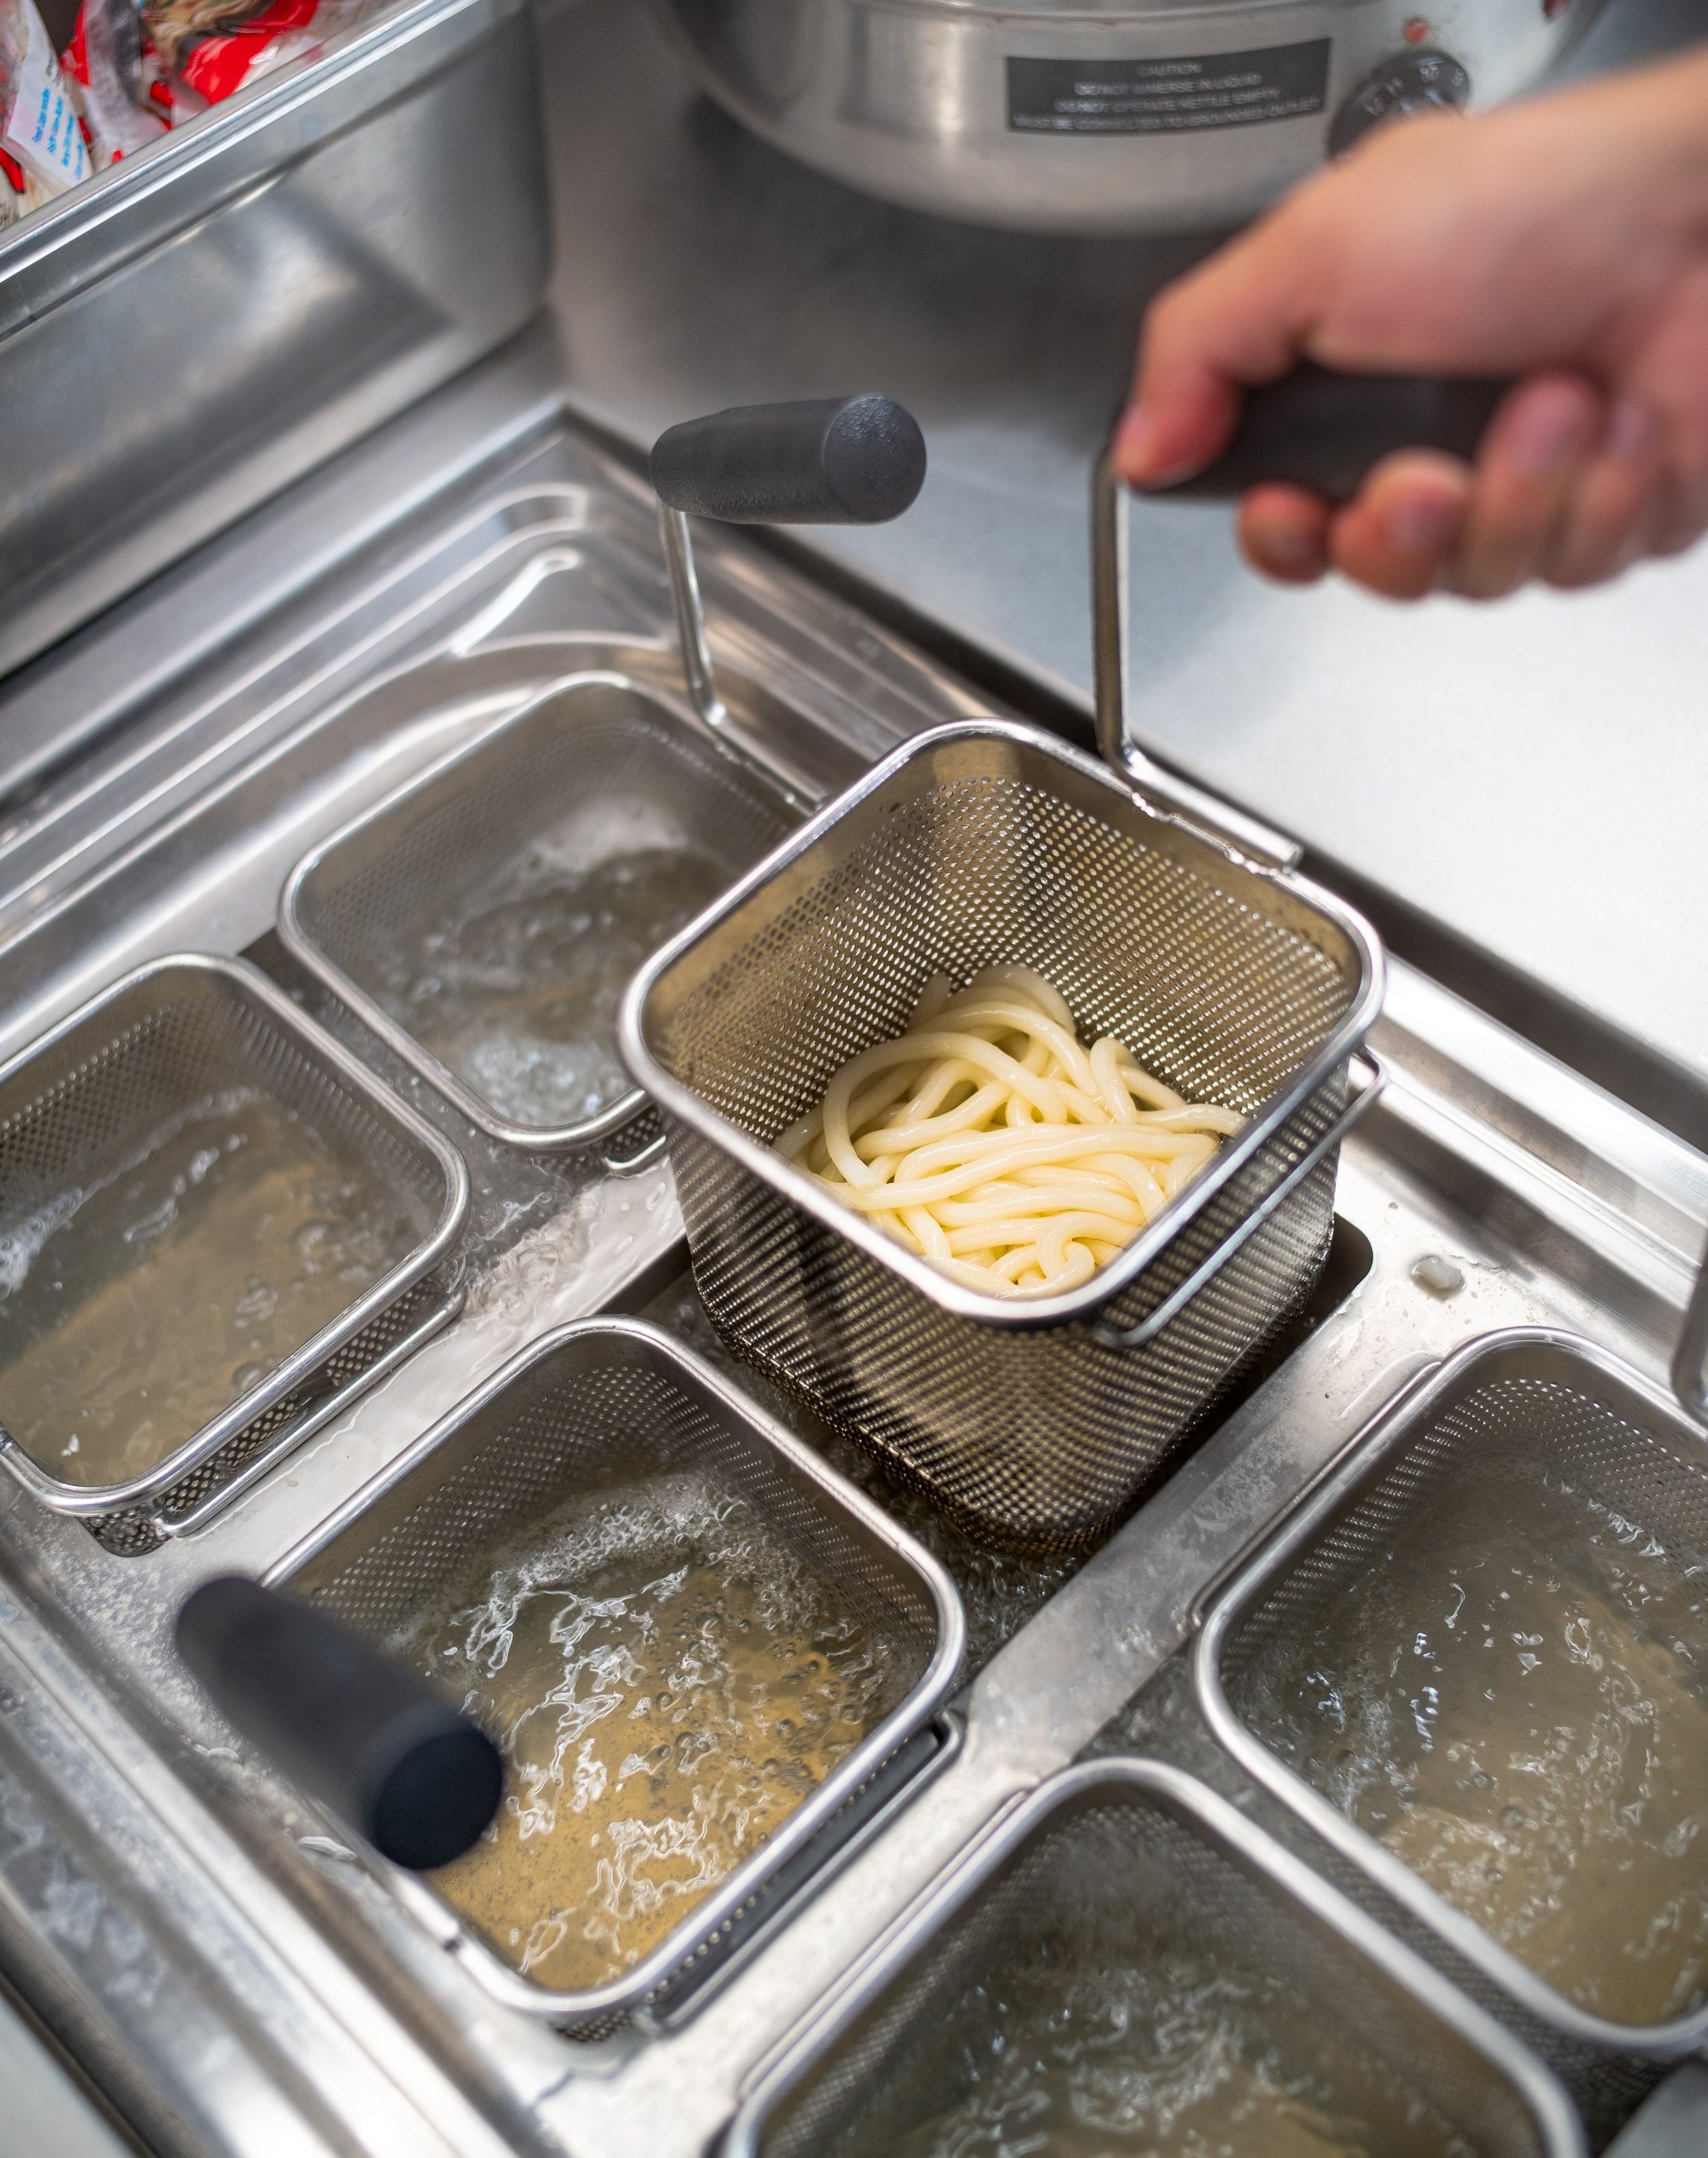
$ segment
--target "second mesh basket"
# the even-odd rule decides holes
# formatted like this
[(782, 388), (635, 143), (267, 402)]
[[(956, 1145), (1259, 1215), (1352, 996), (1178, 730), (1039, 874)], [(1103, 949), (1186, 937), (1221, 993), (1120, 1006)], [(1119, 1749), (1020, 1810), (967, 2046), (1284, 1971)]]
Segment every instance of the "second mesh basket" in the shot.
[[(1308, 1295), (1328, 1251), (1339, 1138), (1377, 1083), (1358, 1052), (1381, 1004), (1381, 956), (1373, 932), (1351, 911), (1289, 870), (1254, 862), (1145, 800), (1092, 760), (1026, 726), (984, 720), (936, 730), (898, 749), (642, 968), (625, 999), (620, 1039), (628, 1067), (664, 1112), (699, 1291), (719, 1329), (742, 1355), (984, 1533), (1035, 1548), (1068, 1547), (1093, 1536), (1153, 1475), (1206, 1405)], [(1148, 1068), (1188, 1097), (1239, 1110), (1246, 1123), (1168, 1210), (1077, 1290), (1019, 1301), (964, 1286), (854, 1215), (771, 1145), (854, 1054), (902, 1033), (926, 981), (939, 970), (957, 984), (999, 963), (1024, 963), (1058, 985), (1083, 1031), (1116, 1034)]]
[(1063, 1771), (1012, 1811), (913, 1908), (759, 2079), (721, 2148), (721, 2158), (864, 2158), (972, 2151), (1381, 2152), (1384, 2158), (1583, 2158), (1585, 2143), (1564, 2090), (1518, 2041), (1215, 1794), (1162, 1763), (1110, 1760)]
[(1540, 2026), (1598, 2053), (1667, 2057), (1699, 2052), (1708, 2037), (1708, 1439), (1642, 1376), (1588, 1341), (1543, 1329), (1515, 1329), (1474, 1340), (1397, 1398), (1231, 1582), (1207, 1614), (1195, 1652), (1199, 1699), (1212, 1730), (1251, 1775)]

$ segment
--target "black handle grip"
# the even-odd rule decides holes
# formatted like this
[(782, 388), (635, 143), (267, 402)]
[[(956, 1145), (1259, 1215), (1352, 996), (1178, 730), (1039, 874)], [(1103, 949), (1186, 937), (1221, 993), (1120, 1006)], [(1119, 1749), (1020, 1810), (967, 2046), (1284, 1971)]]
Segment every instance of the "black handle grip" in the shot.
[(882, 395), (864, 395), (733, 408), (673, 426), (657, 440), (650, 457), (650, 479), (662, 502), (675, 510), (740, 524), (876, 524), (891, 520), (911, 506), (924, 483), (926, 449), (917, 423), (902, 406)]
[(494, 1742), (425, 1679), (343, 1623), (308, 1603), (236, 1575), (204, 1582), (181, 1605), (175, 1629), (178, 1654), (232, 1724), (292, 1778), (390, 1859), (418, 1871), (446, 1864), (470, 1847), (490, 1823), (502, 1795), (503, 1763)]
[(1405, 448), (1433, 448), (1471, 462), (1495, 409), (1511, 385), (1507, 379), (1343, 374), (1307, 363), (1283, 379), (1246, 392), (1236, 436), (1225, 453), (1205, 470), (1160, 493), (1173, 497), (1229, 500), (1257, 483), (1282, 482), (1308, 488), (1338, 503), (1350, 500), (1368, 473), (1385, 457)]

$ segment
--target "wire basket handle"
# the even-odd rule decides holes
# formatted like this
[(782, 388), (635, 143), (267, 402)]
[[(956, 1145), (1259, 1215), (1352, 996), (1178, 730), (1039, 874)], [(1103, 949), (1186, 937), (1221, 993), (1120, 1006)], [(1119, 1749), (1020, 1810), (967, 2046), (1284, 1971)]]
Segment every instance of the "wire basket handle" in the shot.
[(696, 710), (707, 724), (721, 727), (728, 719), (713, 675), (688, 517), (694, 514), (734, 523), (869, 524), (890, 521), (911, 506), (924, 483), (927, 459), (923, 435), (911, 413), (886, 395), (868, 395), (735, 407), (673, 426), (657, 440), (649, 459), (649, 476), (659, 499), (661, 530), (671, 581), (687, 684)]
[[(1278, 381), (1246, 391), (1236, 436), (1223, 455), (1204, 470), (1158, 493), (1169, 498), (1231, 501), (1254, 485), (1272, 483), (1303, 486), (1335, 502), (1347, 501), (1383, 457), (1407, 447), (1427, 447), (1473, 459), (1494, 411), (1509, 385), (1503, 379), (1339, 374), (1308, 364)], [(1128, 736), (1125, 705), (1130, 662), (1132, 570), (1126, 488), (1107, 449), (1097, 465), (1091, 496), (1096, 700), (1098, 746), (1107, 762), (1137, 789), (1258, 863), (1286, 869), (1297, 865), (1303, 850), (1296, 842), (1154, 762)]]

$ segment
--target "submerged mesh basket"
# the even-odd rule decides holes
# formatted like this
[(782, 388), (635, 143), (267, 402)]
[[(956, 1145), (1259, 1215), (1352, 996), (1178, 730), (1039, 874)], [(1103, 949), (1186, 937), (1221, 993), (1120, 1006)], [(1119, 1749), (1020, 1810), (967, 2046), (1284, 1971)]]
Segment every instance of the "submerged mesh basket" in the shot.
[[(193, 954), (149, 963), (81, 1009), (0, 1072), (0, 1216), (13, 1221), (111, 1175), (173, 1118), (223, 1092), (257, 1094), (297, 1116), (337, 1158), (358, 1166), (397, 1200), (415, 1242), (377, 1281), (312, 1337), (152, 1467), (118, 1484), (73, 1485), (50, 1474), (9, 1437), (0, 1442), (0, 1460), (46, 1505), (80, 1517), (111, 1550), (136, 1556), (230, 1496), (452, 1314), (457, 1298), (449, 1254), (467, 1206), (467, 1174), (458, 1153), (255, 969), (244, 963)], [(169, 1328), (177, 1314), (162, 1309), (158, 1324)]]
[[(1060, 2031), (1088, 1978), (1132, 1971), (1183, 1954), (1225, 1983), (1309, 2004), (1293, 2034), (1295, 2049), (1318, 2032), (1325, 2065), (1348, 2050), (1381, 2064), (1396, 2100), (1421, 2099), (1482, 2158), (1561, 2158), (1584, 2147), (1565, 2093), (1519, 2044), (1339, 1897), (1308, 1875), (1232, 1808), (1178, 1771), (1155, 1764), (1108, 1762), (1066, 1772), (1041, 1789), (991, 1840), (968, 1877), (952, 1882), (909, 1923), (825, 2031), (808, 2037), (749, 2103), (730, 2139), (727, 2158), (885, 2158), (952, 2112), (1039, 2035), (1015, 1996)], [(1124, 2046), (1144, 2042), (1143, 2028), (1131, 2025), (1129, 2040), (1112, 2044), (1110, 2028), (1083, 2034), (1087, 2062), (1118, 2075)]]
[[(1426, 1882), (1342, 1810), (1338, 1794), (1298, 1773), (1277, 1751), (1292, 1728), (1268, 1680), (1285, 1665), (1291, 1645), (1344, 1603), (1355, 1580), (1378, 1562), (1386, 1580), (1401, 1579), (1413, 1528), (1437, 1502), (1463, 1506), (1478, 1521), (1526, 1523), (1550, 1507), (1549, 1553), (1570, 1570), (1573, 1522), (1607, 1524), (1639, 1546), (1659, 1537), (1670, 1569), (1686, 1582), (1708, 1566), (1708, 1441), (1658, 1389), (1588, 1342), (1538, 1329), (1514, 1329), (1474, 1340), (1379, 1419), (1345, 1462), (1227, 1587), (1208, 1615), (1195, 1654), (1199, 1696), (1207, 1721), (1242, 1765), (1458, 1954), (1551, 2033), (1601, 2051), (1666, 2056), (1695, 2050), (1708, 2035), (1708, 2001), (1663, 2023), (1623, 2024), (1571, 2001)], [(1432, 1727), (1435, 1748), (1456, 1744), (1452, 1717), (1443, 1708)], [(1687, 1663), (1708, 1658), (1708, 1617), (1698, 1638), (1682, 1644)], [(1320, 1682), (1334, 1689), (1345, 1675), (1324, 1667)]]
[[(400, 953), (421, 952), (446, 913), (493, 891), (542, 891), (622, 851), (671, 845), (708, 855), (734, 880), (785, 836), (797, 819), (780, 793), (684, 707), (621, 676), (598, 674), (563, 684), (492, 728), (320, 844), (292, 874), (281, 900), (280, 934), (292, 953), (328, 985), (407, 1064), (493, 1138), (536, 1153), (581, 1148), (632, 1121), (646, 1106), (633, 1091), (595, 1113), (554, 1127), (508, 1117), (415, 1040), (384, 998), (384, 988)], [(588, 1014), (589, 1030), (608, 1027), (608, 1019)]]
[(617, 1979), (585, 1992), (553, 1991), (513, 1971), (468, 1934), (461, 1945), (474, 1975), (512, 2006), (584, 2028), (643, 2006), (662, 2014), (777, 1904), (778, 1885), (822, 1830), (891, 1795), (885, 1772), (944, 1701), (959, 1667), (963, 1629), (958, 1598), (948, 1577), (916, 1543), (689, 1351), (640, 1321), (606, 1319), (579, 1322), (532, 1345), (480, 1388), (272, 1577), (379, 1639), (396, 1634), (465, 1582), (477, 1601), (493, 1567), (564, 1502), (682, 1469), (702, 1470), (739, 1499), (895, 1654), (892, 1696), (880, 1722), (746, 1861), (697, 1902), (660, 1944)]

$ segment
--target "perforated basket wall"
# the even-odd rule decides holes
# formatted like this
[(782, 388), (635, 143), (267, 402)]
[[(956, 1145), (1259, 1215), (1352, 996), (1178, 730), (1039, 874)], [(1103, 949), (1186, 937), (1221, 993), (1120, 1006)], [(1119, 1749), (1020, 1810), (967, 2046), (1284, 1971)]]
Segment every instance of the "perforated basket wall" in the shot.
[(1031, 1993), (1061, 1992), (1084, 1973), (1132, 1967), (1181, 1947), (1232, 1979), (1260, 1981), (1282, 1974), (1317, 2023), (1384, 2061), (1404, 2086), (1449, 2119), (1478, 2158), (1543, 2158), (1552, 2147), (1524, 2093), (1453, 2028), (1178, 1804), (1112, 1777), (1059, 1804), (901, 1968), (848, 2032), (767, 2109), (752, 2145), (759, 2158), (880, 2158), (955, 2108), (969, 2089), (974, 2062), (992, 2074), (988, 1994), (1021, 1979)]
[[(412, 1041), (384, 991), (400, 953), (418, 952), (448, 915), (503, 888), (536, 856), (541, 885), (607, 857), (614, 840), (637, 848), (666, 844), (698, 849), (726, 868), (730, 881), (779, 842), (796, 821), (778, 795), (685, 715), (632, 684), (593, 679), (568, 686), (529, 708), (329, 844), (287, 888), (281, 927), (291, 947), (433, 1084), (457, 1100), (463, 1089), (429, 1051)], [(609, 1127), (605, 1117), (540, 1136), (541, 1144), (576, 1144)]]
[[(929, 1584), (903, 1553), (880, 1539), (816, 1474), (778, 1451), (662, 1342), (625, 1324), (575, 1330), (522, 1364), (496, 1392), (447, 1432), (414, 1468), (287, 1577), (289, 1585), (380, 1640), (395, 1640), (422, 1616), (465, 1594), (471, 1603), (486, 1596), (493, 1570), (540, 1520), (573, 1498), (676, 1470), (701, 1469), (746, 1501), (814, 1576), (832, 1585), (860, 1622), (890, 1644), (895, 1669), (882, 1718), (885, 1754), (900, 1747), (933, 1711), (952, 1673), (935, 1679), (932, 1699), (921, 1691), (938, 1649), (942, 1618)], [(690, 1913), (666, 1944), (671, 1970), (647, 1990), (653, 2000), (666, 1996), (769, 1896), (761, 1867), (746, 1900), (708, 1926), (704, 1911)], [(820, 1792), (827, 1810), (854, 1799), (873, 1767), (849, 1763), (827, 1779)]]
[[(936, 737), (741, 901), (722, 909), (650, 983), (638, 1020), (646, 1054), (693, 1099), (664, 1105), (697, 1283), (714, 1320), (736, 1350), (987, 1534), (1035, 1546), (1067, 1546), (1094, 1535), (1158, 1469), (1197, 1415), (1309, 1294), (1330, 1239), (1336, 1158), (1332, 1151), (1237, 1254), (1144, 1349), (1125, 1353), (1099, 1345), (1086, 1322), (1017, 1331), (952, 1313), (734, 1158), (721, 1144), (720, 1119), (763, 1144), (817, 1103), (832, 1072), (859, 1049), (901, 1032), (923, 982), (939, 968), (959, 983), (996, 961), (1024, 961), (1058, 983), (1086, 1035), (1112, 1032), (1187, 1097), (1257, 1113), (1327, 1046), (1349, 1057), (1372, 1016), (1365, 994), (1376, 963), (1366, 932), (1325, 911), (1288, 879), (1233, 861), (1019, 731), (955, 731)], [(1158, 1254), (1113, 1295), (1102, 1315), (1124, 1329), (1146, 1319), (1218, 1248), (1329, 1130), (1347, 1098), (1345, 1061), (1329, 1070), (1220, 1193), (1179, 1203), (1177, 1229)], [(1084, 1291), (1087, 1320), (1109, 1290)]]
[[(143, 1506), (82, 1517), (107, 1547), (129, 1555), (151, 1549), (161, 1540), (157, 1521), (201, 1504), (328, 1393), (351, 1386), (450, 1293), (448, 1276), (426, 1249), (443, 1226), (452, 1194), (445, 1160), (393, 1110), (374, 1082), (370, 1093), (336, 1066), (337, 1049), (320, 1050), (317, 1031), (275, 1009), (244, 968), (193, 958), (152, 965), (122, 983), (70, 1031), (24, 1059), (0, 1088), (0, 1220), (23, 1217), (74, 1185), (101, 1180), (174, 1117), (222, 1092), (258, 1092), (296, 1114), (337, 1157), (356, 1164), (399, 1200), (418, 1242), (412, 1252), (321, 1334), (325, 1352), (285, 1396), (268, 1400), (210, 1455), (198, 1433), (162, 1464), (163, 1481)], [(181, 1460), (186, 1473), (174, 1479), (168, 1470)]]

